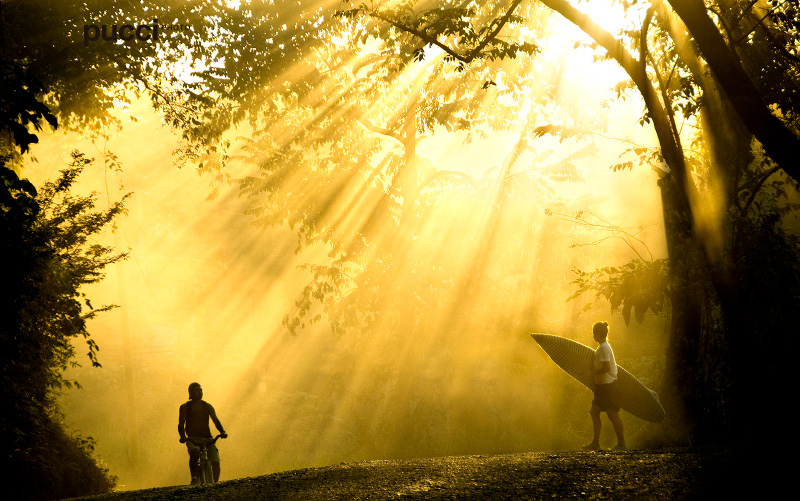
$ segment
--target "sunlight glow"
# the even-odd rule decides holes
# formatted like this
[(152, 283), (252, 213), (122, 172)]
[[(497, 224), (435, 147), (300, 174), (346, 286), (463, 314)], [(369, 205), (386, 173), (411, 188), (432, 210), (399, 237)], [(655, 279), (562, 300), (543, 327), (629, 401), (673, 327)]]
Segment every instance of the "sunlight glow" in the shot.
[(576, 7), (581, 11), (589, 15), (593, 20), (607, 31), (614, 34), (621, 30), (640, 27), (643, 13), (647, 7), (645, 6), (630, 6), (626, 13), (621, 3), (614, 0), (586, 0), (575, 3)]
[[(554, 332), (589, 343), (587, 326), (608, 311), (586, 299), (567, 302), (575, 270), (631, 257), (631, 250), (614, 242), (589, 249), (572, 244), (592, 242), (598, 237), (577, 220), (549, 216), (546, 208), (571, 215), (583, 210), (600, 210), (611, 219), (631, 226), (650, 225), (660, 209), (652, 171), (610, 172), (622, 149), (614, 140), (535, 137), (533, 130), (542, 125), (560, 125), (649, 141), (646, 131), (614, 127), (642, 109), (639, 102), (614, 104), (611, 87), (619, 74), (580, 51), (559, 51), (560, 57), (497, 61), (498, 80), (481, 88), (490, 73), (468, 74), (478, 88), (459, 87), (461, 74), (444, 62), (442, 49), (426, 48), (424, 60), (410, 64), (384, 89), (373, 40), (340, 61), (333, 56), (352, 42), (347, 32), (309, 58), (273, 77), (290, 89), (315, 77), (320, 80), (307, 95), (286, 92), (274, 98), (274, 115), (258, 119), (255, 130), (231, 131), (249, 139), (237, 145), (234, 179), (252, 181), (252, 199), (240, 195), (236, 183), (222, 183), (216, 202), (205, 202), (209, 178), (172, 168), (168, 157), (178, 142), (152, 116), (126, 128), (124, 140), (112, 145), (125, 159), (124, 188), (135, 193), (128, 218), (119, 225), (119, 246), (133, 248), (133, 258), (93, 292), (111, 302), (125, 289), (127, 318), (116, 312), (96, 322), (104, 373), (79, 371), (92, 404), (67, 395), (65, 402), (76, 425), (92, 428), (100, 453), (129, 488), (184, 483), (185, 458), (173, 426), (190, 381), (200, 381), (231, 436), (220, 445), (226, 479), (351, 460), (554, 449), (581, 438), (573, 431), (584, 422), (586, 400), (561, 398), (568, 385), (528, 338), (529, 331)], [(138, 406), (132, 429), (148, 428), (137, 437), (149, 459), (127, 457), (125, 425), (107, 409), (127, 408), (121, 392), (107, 390), (128, 381)], [(453, 113), (447, 126), (424, 127), (432, 105), (450, 93), (452, 101), (475, 106), (472, 115)], [(653, 357), (659, 340), (635, 351), (625, 340), (631, 331), (616, 318), (619, 356)], [(306, 288), (318, 287), (336, 301), (311, 301), (294, 337), (283, 323), (303, 309)], [(612, 30), (623, 27), (617, 11), (588, 2), (580, 5)], [(319, 146), (303, 151), (301, 168), (282, 170), (275, 153), (289, 155), (298, 150), (297, 137)], [(317, 234), (334, 234), (336, 243), (306, 243), (297, 228), (313, 219)], [(409, 211), (402, 178), (409, 170), (425, 181)], [(288, 214), (278, 225), (265, 229), (251, 223), (278, 208)], [(341, 105), (369, 79), (374, 88), (355, 104)], [(128, 354), (116, 335), (127, 321), (134, 343)], [(663, 248), (656, 230), (641, 235), (657, 255)], [(351, 124), (326, 140), (320, 123)], [(333, 319), (364, 327), (341, 333), (332, 328)], [(67, 148), (67, 141), (50, 138), (54, 158)], [(413, 134), (414, 155), (404, 158), (405, 134)], [(186, 80), (191, 68), (178, 66), (174, 76)], [(336, 270), (314, 282), (312, 270)], [(336, 260), (352, 249), (354, 258), (342, 266)], [(471, 119), (476, 130), (457, 127)], [(564, 43), (555, 32), (547, 43)]]

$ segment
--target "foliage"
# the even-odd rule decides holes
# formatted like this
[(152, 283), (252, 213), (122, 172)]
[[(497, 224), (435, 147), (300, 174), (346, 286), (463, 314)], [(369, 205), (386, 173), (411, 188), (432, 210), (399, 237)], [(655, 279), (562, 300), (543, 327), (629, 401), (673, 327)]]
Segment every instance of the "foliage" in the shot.
[(720, 18), (726, 25), (728, 38), (734, 41), (749, 75), (753, 76), (755, 85), (775, 110), (779, 110), (781, 118), (796, 131), (800, 130), (800, 45), (797, 40), (800, 35), (800, 4), (797, 0), (768, 0), (763, 4), (754, 4), (749, 10), (733, 11), (737, 16), (733, 20), (739, 22), (731, 22), (730, 13), (720, 10)]
[[(63, 377), (63, 370), (76, 364), (73, 339), (82, 338), (88, 350), (87, 355), (93, 366), (100, 366), (97, 356), (98, 347), (87, 330), (87, 321), (113, 306), (94, 307), (81, 290), (82, 286), (102, 280), (104, 267), (126, 257), (90, 240), (123, 211), (122, 201), (103, 211), (95, 211), (95, 196), (72, 196), (70, 190), (85, 165), (92, 162), (75, 151), (71, 163), (56, 181), (46, 183), (40, 192), (5, 166), (0, 167), (3, 184), (0, 188), (0, 260), (5, 263), (2, 284), (4, 299), (0, 308), (0, 349), (2, 368), (0, 387), (0, 404), (4, 410), (1, 420), (4, 431), (1, 444), (4, 472), (13, 464), (21, 486), (29, 484), (33, 494), (51, 497), (108, 490), (112, 483), (87, 455), (90, 443), (66, 436), (55, 407), (54, 398), (59, 389), (77, 384)], [(95, 490), (85, 491), (70, 490), (76, 485), (73, 469), (81, 470)], [(54, 451), (63, 451), (63, 456), (53, 456)], [(41, 492), (34, 492), (37, 485), (43, 488)]]
[[(15, 64), (5, 61), (0, 61), (0, 95), (2, 100), (0, 104), (0, 132), (10, 135), (12, 143), (18, 145), (20, 154), (25, 154), (29, 149), (30, 144), (38, 142), (37, 136), (28, 131), (28, 126), (32, 125), (35, 130), (41, 130), (44, 120), (56, 129), (57, 124), (56, 120), (47, 107), (37, 99), (44, 91), (42, 84), (30, 72)], [(6, 152), (11, 148), (5, 147)]]
[[(78, 384), (63, 377), (65, 368), (75, 365), (73, 339), (84, 338), (91, 364), (98, 366), (97, 347), (86, 329), (86, 322), (111, 306), (94, 308), (80, 290), (83, 285), (100, 281), (103, 267), (124, 257), (109, 248), (88, 242), (123, 210), (120, 203), (102, 212), (94, 212), (94, 197), (75, 197), (68, 192), (87, 162), (83, 155), (74, 152), (72, 162), (56, 182), (47, 183), (39, 193), (30, 182), (19, 178), (11, 167), (20, 168), (22, 157), (39, 138), (33, 133), (41, 130), (45, 122), (56, 129), (58, 122), (51, 108), (55, 99), (62, 98), (56, 113), (63, 117), (69, 116), (67, 101), (82, 94), (73, 88), (65, 92), (64, 84), (69, 76), (62, 73), (52, 74), (36, 66), (52, 64), (69, 66), (71, 62), (58, 44), (35, 47), (41, 40), (41, 36), (18, 38), (19, 31), (29, 21), (20, 2), (1, 9), (3, 59), (0, 63), (0, 127), (3, 139), (0, 152), (0, 259), (4, 264), (0, 310), (0, 405), (3, 409), (0, 424), (4, 434), (0, 438), (0, 467), (8, 478), (14, 479), (16, 492), (23, 492), (28, 499), (47, 499), (106, 492), (114, 486), (114, 478), (92, 458), (93, 441), (68, 434), (55, 405), (55, 396), (59, 389)], [(39, 7), (32, 15), (40, 23), (55, 22), (48, 16), (59, 9)], [(83, 116), (90, 116), (93, 112), (83, 109)], [(39, 36), (45, 31), (30, 30)], [(63, 43), (72, 49), (78, 44)], [(92, 67), (80, 65), (83, 72)], [(85, 77), (79, 83), (85, 90)], [(24, 56), (19, 45), (25, 46)]]
[[(407, 151), (411, 127), (420, 135), (433, 131), (435, 127), (479, 133), (480, 127), (493, 119), (496, 124), (508, 119), (524, 100), (520, 94), (526, 79), (505, 77), (508, 87), (499, 90), (496, 82), (501, 81), (501, 58), (519, 57), (522, 64), (534, 49), (505, 41), (516, 33), (495, 42), (509, 48), (496, 55), (482, 51), (456, 72), (441, 51), (425, 51), (413, 36), (375, 22), (365, 25), (353, 19), (353, 14), (313, 2), (301, 3), (297, 11), (290, 11), (268, 1), (257, 6), (244, 1), (240, 6), (226, 8), (211, 4), (202, 7), (208, 18), (213, 13), (226, 21), (222, 33), (213, 39), (219, 63), (209, 70), (197, 73), (198, 82), (174, 83), (173, 105), (159, 101), (169, 120), (183, 129), (187, 143), (181, 151), (186, 158), (202, 163), (202, 168), (216, 171), (224, 162), (227, 145), (219, 139), (223, 132), (246, 119), (266, 133), (281, 135), (279, 146), (288, 148), (286, 141), (312, 149), (326, 146), (347, 132), (364, 136), (365, 128), (371, 135), (404, 142)], [(516, 104), (497, 106), (492, 114), (478, 109), (484, 100), (499, 98)], [(292, 134), (296, 126), (311, 127), (313, 134)], [(289, 130), (281, 128), (289, 118), (300, 121)], [(253, 37), (254, 30), (265, 36)]]
[[(520, 113), (532, 101), (535, 87), (529, 65), (538, 48), (531, 40), (544, 27), (534, 14), (542, 9), (533, 3), (508, 9), (502, 5), (452, 4), (448, 9), (429, 9), (419, 20), (414, 29), (463, 31), (465, 18), (475, 18), (474, 29), (458, 39), (459, 54), (444, 53), (440, 44), (420, 43), (415, 34), (373, 19), (362, 24), (360, 16), (369, 10), (336, 2), (299, 1), (291, 9), (281, 2), (140, 2), (130, 6), (116, 0), (83, 1), (83, 19), (72, 9), (35, 2), (6, 9), (5, 16), (30, 26), (34, 17), (53, 30), (30, 36), (12, 26), (8, 54), (44, 78), (55, 113), (61, 121), (96, 128), (108, 122), (108, 109), (124, 86), (145, 91), (168, 123), (181, 130), (185, 141), (179, 155), (215, 177), (214, 184), (228, 180), (224, 167), (230, 161), (231, 142), (222, 134), (246, 120), (257, 131), (246, 141), (246, 156), (238, 158), (254, 166), (254, 171), (241, 182), (242, 192), (253, 201), (252, 215), (265, 226), (287, 223), (297, 231), (300, 246), (322, 243), (331, 247), (331, 263), (308, 267), (313, 279), (298, 302), (298, 315), (287, 321), (299, 322), (310, 300), (341, 299), (354, 284), (352, 280), (331, 281), (329, 274), (354, 276), (372, 266), (377, 274), (391, 269), (391, 260), (406, 258), (375, 247), (377, 236), (416, 218), (451, 191), (459, 196), (487, 180), (477, 180), (464, 173), (439, 169), (416, 154), (416, 146), (428, 136), (445, 132), (466, 135), (467, 140), (484, 137), (493, 130), (524, 129), (525, 122), (537, 120), (535, 112)], [(72, 43), (63, 62), (52, 51), (64, 37), (76, 35), (87, 20), (120, 24), (122, 12), (127, 20), (149, 21), (148, 16), (191, 24), (191, 33), (173, 33), (156, 45), (94, 43), (82, 48)], [(564, 159), (536, 151), (539, 161), (523, 172), (495, 171), (507, 186), (552, 193), (551, 181), (580, 182), (574, 160), (591, 153), (586, 149)], [(105, 79), (96, 86), (76, 89), (76, 62)], [(359, 193), (351, 212), (366, 214), (354, 227), (344, 227), (338, 210)], [(393, 12), (412, 21), (414, 2), (392, 4)], [(532, 152), (531, 137), (520, 137), (518, 152)], [(186, 67), (192, 78), (173, 73), (176, 66)], [(382, 283), (367, 272), (364, 284)], [(23, 61), (22, 54), (38, 54)], [(374, 257), (363, 259), (368, 248)]]
[[(114, 100), (123, 97), (119, 85), (132, 83), (136, 77), (152, 73), (155, 53), (154, 44), (138, 43), (119, 44), (111, 43), (95, 43), (85, 46), (82, 42), (85, 24), (100, 23), (121, 25), (127, 22), (147, 22), (145, 7), (156, 8), (157, 2), (143, 2), (138, 6), (134, 3), (122, 0), (83, 0), (79, 2), (52, 2), (45, 0), (30, 0), (23, 2), (4, 3), (2, 9), (3, 57), (40, 81), (42, 88), (48, 92), (37, 95), (64, 127), (96, 130), (113, 122), (109, 112), (114, 107)], [(127, 16), (122, 19), (121, 12), (126, 12)]]
[(669, 277), (667, 261), (662, 259), (651, 262), (643, 261), (637, 259), (619, 267), (606, 267), (589, 272), (574, 270), (578, 277), (572, 282), (577, 288), (576, 292), (568, 299), (574, 299), (587, 291), (595, 291), (597, 298), (603, 297), (609, 302), (612, 313), (620, 309), (626, 324), (630, 324), (631, 312), (638, 322), (642, 323), (648, 310), (652, 311), (656, 315), (661, 314), (668, 303), (669, 293)]
[(115, 487), (116, 479), (108, 470), (93, 457), (94, 443), (92, 437), (84, 438), (79, 435), (68, 433), (61, 417), (56, 415), (43, 416), (36, 425), (28, 428), (25, 447), (14, 450), (11, 458), (0, 461), (8, 479), (13, 479), (13, 490), (27, 499), (34, 500), (57, 499), (107, 493)]
[(632, 312), (638, 323), (643, 323), (648, 310), (657, 316), (667, 311), (669, 299), (676, 288), (675, 277), (669, 272), (669, 259), (655, 259), (646, 244), (629, 229), (610, 223), (589, 210), (583, 210), (568, 218), (564, 214), (548, 213), (599, 233), (602, 237), (591, 242), (582, 244), (573, 244), (574, 247), (583, 246), (596, 246), (610, 239), (620, 240), (638, 257), (621, 266), (608, 266), (588, 272), (574, 268), (573, 273), (578, 276), (571, 283), (577, 289), (567, 300), (574, 300), (588, 292), (595, 291), (595, 301), (585, 305), (584, 311), (589, 310), (601, 297), (608, 301), (612, 313), (620, 310), (625, 323), (629, 325)]
[[(308, 266), (311, 281), (297, 299), (297, 308), (283, 323), (292, 332), (321, 319), (312, 305), (322, 304), (337, 332), (346, 324), (359, 329), (365, 324), (348, 313), (361, 303), (365, 317), (373, 318), (387, 286), (384, 278), (395, 263), (410, 257), (384, 247), (392, 243), (383, 237), (394, 232), (413, 238), (415, 221), (450, 192), (460, 196), (488, 180), (476, 180), (466, 173), (442, 169), (416, 154), (416, 147), (434, 134), (460, 133), (469, 141), (490, 131), (520, 128), (531, 115), (520, 116), (532, 87), (527, 68), (536, 48), (526, 42), (509, 42), (521, 39), (519, 26), (509, 24), (500, 37), (488, 24), (469, 40), (471, 49), (481, 48), (468, 60), (454, 66), (449, 56), (436, 48), (421, 46), (413, 34), (374, 22), (364, 24), (355, 19), (357, 11), (321, 12), (311, 7), (295, 18), (268, 2), (257, 9), (245, 1), (226, 16), (225, 33), (220, 42), (226, 63), (201, 76), (198, 84), (214, 100), (198, 104), (195, 125), (186, 133), (187, 147), (182, 152), (200, 162), (202, 170), (220, 174), (228, 160), (242, 160), (254, 168), (241, 182), (242, 193), (254, 202), (249, 212), (263, 226), (287, 224), (298, 233), (298, 248), (320, 243), (330, 247), (330, 262)], [(545, 166), (540, 172), (504, 173), (509, 184), (581, 179), (569, 158)], [(256, 132), (245, 141), (245, 156), (230, 158), (228, 141), (216, 142), (222, 131), (248, 117)], [(439, 26), (457, 25), (461, 9), (431, 13), (426, 20)], [(274, 28), (266, 41), (238, 35), (263, 25)], [(271, 47), (289, 45), (289, 50), (278, 59)], [(193, 103), (193, 88), (184, 87), (179, 94)], [(309, 39), (307, 28), (312, 22), (316, 36)], [(344, 208), (356, 218), (341, 217)], [(350, 309), (338, 303), (346, 297)], [(292, 66), (291, 76), (280, 72)], [(519, 151), (531, 150), (525, 143)], [(411, 224), (398, 233), (401, 224)]]
[(754, 345), (767, 346), (774, 343), (780, 346), (786, 346), (793, 341), (800, 311), (800, 237), (794, 232), (787, 231), (780, 210), (773, 208), (742, 223), (743, 229), (737, 242), (737, 289), (742, 298), (743, 317), (749, 318), (754, 337)]
[[(426, 49), (437, 47), (445, 50), (447, 54), (445, 59), (450, 62), (455, 62), (459, 71), (464, 69), (465, 65), (478, 58), (490, 61), (514, 58), (519, 54), (532, 54), (538, 51), (538, 47), (533, 43), (508, 41), (514, 39), (498, 36), (503, 27), (523, 24), (528, 19), (513, 12), (521, 2), (514, 0), (506, 13), (501, 17), (503, 6), (482, 7), (472, 2), (456, 4), (452, 2), (445, 2), (445, 6), (429, 9), (421, 9), (425, 2), (386, 2), (372, 2), (371, 5), (363, 4), (353, 9), (339, 12), (339, 16), (356, 18), (362, 14), (383, 21), (404, 32), (410, 33), (424, 42), (423, 46), (415, 48), (412, 53), (416, 61), (423, 61)], [(456, 49), (447, 44), (441, 44), (440, 39), (451, 40)], [(398, 37), (387, 37), (385, 33), (382, 38), (386, 39)]]

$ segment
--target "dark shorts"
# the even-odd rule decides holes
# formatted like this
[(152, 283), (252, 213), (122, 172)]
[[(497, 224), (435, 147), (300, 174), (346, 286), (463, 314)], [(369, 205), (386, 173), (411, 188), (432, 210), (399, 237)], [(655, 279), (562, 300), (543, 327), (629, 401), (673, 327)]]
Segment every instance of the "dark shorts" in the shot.
[[(215, 444), (210, 444), (212, 445), (207, 446), (208, 456), (208, 460), (213, 463), (214, 462), (220, 462), (220, 458), (218, 450)], [(191, 442), (187, 441), (186, 444), (189, 455), (195, 457), (200, 454), (200, 447)]]
[(592, 401), (592, 405), (599, 407), (603, 412), (617, 412), (620, 410), (619, 399), (619, 392), (616, 382), (606, 384), (601, 384), (595, 385), (594, 394), (594, 398)]

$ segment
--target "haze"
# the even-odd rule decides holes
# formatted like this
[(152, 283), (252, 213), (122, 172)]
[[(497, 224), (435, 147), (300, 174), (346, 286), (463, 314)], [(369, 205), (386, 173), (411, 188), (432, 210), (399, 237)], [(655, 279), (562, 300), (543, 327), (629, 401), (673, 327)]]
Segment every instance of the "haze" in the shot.
[[(124, 129), (96, 142), (61, 132), (43, 136), (35, 152), (38, 161), (24, 172), (37, 184), (54, 177), (75, 147), (96, 159), (83, 176), (79, 192), (98, 191), (101, 200), (113, 201), (132, 191), (127, 214), (104, 239), (132, 253), (129, 260), (108, 270), (106, 281), (88, 291), (93, 303), (120, 305), (89, 326), (100, 347), (101, 369), (75, 368), (68, 373), (84, 387), (64, 393), (61, 402), (69, 427), (96, 440), (96, 452), (125, 490), (187, 483), (186, 452), (176, 433), (178, 406), (187, 399), (188, 383), (199, 381), (230, 435), (220, 444), (223, 480), (354, 460), (570, 449), (588, 441), (592, 427), (587, 415), (591, 393), (556, 367), (530, 338), (529, 332), (553, 333), (591, 345), (591, 323), (608, 319), (617, 361), (652, 388), (660, 389), (667, 333), (663, 319), (648, 314), (646, 322), (626, 325), (620, 314), (610, 314), (608, 303), (588, 294), (573, 300), (575, 271), (623, 264), (640, 254), (652, 259), (665, 257), (657, 168), (643, 166), (612, 172), (626, 148), (658, 146), (651, 130), (636, 125), (644, 105), (636, 96), (617, 99), (613, 87), (622, 77), (611, 63), (592, 62), (592, 51), (565, 43), (579, 37), (565, 22), (552, 18), (550, 44), (527, 70), (551, 94), (550, 109), (532, 100), (520, 113), (530, 116), (530, 127), (555, 123), (600, 133), (564, 141), (545, 134), (517, 157), (512, 154), (522, 131), (495, 132), (465, 144), (465, 133), (441, 129), (418, 140), (418, 164), (466, 174), (472, 181), (428, 193), (424, 213), (406, 234), (384, 226), (341, 280), (350, 281), (339, 297), (351, 295), (344, 310), (326, 310), (317, 301), (300, 317), (303, 289), (314, 281), (311, 266), (332, 266), (331, 248), (324, 244), (299, 245), (298, 233), (286, 224), (264, 229), (245, 211), (253, 205), (235, 183), (214, 181), (214, 172), (172, 164), (179, 139), (143, 101), (118, 111)], [(379, 202), (356, 176), (336, 188), (328, 217), (354, 239)], [(624, 417), (630, 444), (645, 445), (664, 437), (662, 426)], [(514, 175), (539, 169), (547, 186), (513, 185)], [(235, 179), (258, 172), (249, 162), (235, 159), (224, 173)], [(543, 170), (570, 156), (578, 178)], [(304, 179), (289, 177), (281, 187), (290, 202), (304, 186)], [(118, 155), (122, 170), (103, 169), (103, 150)], [(236, 138), (253, 134), (245, 127), (230, 133), (234, 154), (246, 155)], [(348, 319), (364, 328), (332, 329), (330, 319)], [(380, 266), (388, 252), (395, 257), (380, 274), (365, 264)], [(634, 249), (617, 237), (635, 235)], [(293, 335), (284, 321), (298, 320)], [(371, 296), (373, 285), (385, 292)]]

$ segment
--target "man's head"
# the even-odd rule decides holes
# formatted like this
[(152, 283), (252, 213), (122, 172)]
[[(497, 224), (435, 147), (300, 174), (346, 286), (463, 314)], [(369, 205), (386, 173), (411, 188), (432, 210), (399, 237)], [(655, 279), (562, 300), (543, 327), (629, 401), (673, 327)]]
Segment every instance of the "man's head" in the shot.
[(596, 342), (602, 342), (606, 340), (608, 333), (608, 323), (603, 321), (593, 324), (593, 335)]
[(190, 399), (194, 400), (198, 400), (202, 399), (203, 394), (202, 389), (200, 383), (194, 382), (189, 385), (188, 390)]

